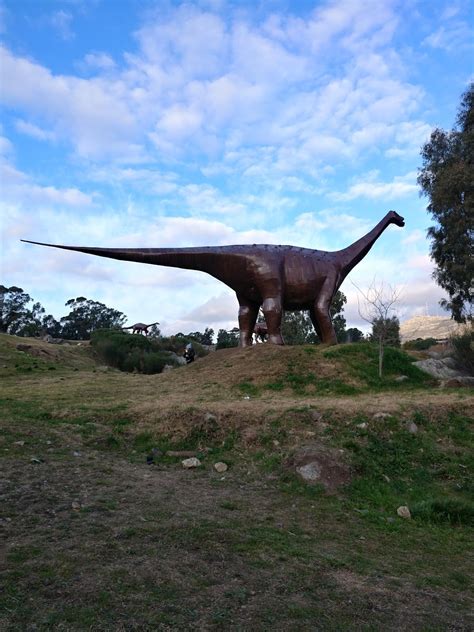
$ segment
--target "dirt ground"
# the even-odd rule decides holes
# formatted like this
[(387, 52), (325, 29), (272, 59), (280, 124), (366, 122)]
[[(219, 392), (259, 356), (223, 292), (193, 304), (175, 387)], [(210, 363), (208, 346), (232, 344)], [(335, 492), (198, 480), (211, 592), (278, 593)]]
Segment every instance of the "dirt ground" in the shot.
[[(6, 546), (0, 569), (1, 592), (0, 629), (10, 631), (131, 631), (220, 630), (242, 631), (293, 630), (465, 631), (474, 629), (472, 528), (398, 518), (396, 507), (435, 491), (431, 478), (458, 495), (468, 489), (468, 420), (472, 415), (474, 399), (469, 391), (449, 391), (436, 388), (320, 396), (259, 388), (270, 379), (278, 379), (291, 363), (334, 379), (344, 374), (336, 362), (319, 362), (303, 351), (259, 347), (228, 350), (167, 374), (147, 376), (97, 368), (83, 348), (59, 353), (54, 369), (20, 363), (19, 356), (0, 349), (3, 374), (0, 389), (1, 533)], [(306, 444), (330, 446), (330, 451), (360, 459), (351, 467), (352, 484), (328, 496), (321, 487), (302, 484), (286, 469), (287, 457)], [(181, 459), (164, 455), (167, 448), (194, 450), (203, 464), (192, 471), (182, 468)], [(215, 461), (226, 461), (229, 470), (219, 475), (213, 468)], [(406, 423), (417, 420), (418, 435), (407, 434)], [(376, 422), (372, 416), (380, 411), (391, 415)], [(382, 473), (371, 472), (371, 458)], [(367, 461), (359, 455), (367, 448)]]
[[(301, 497), (281, 494), (272, 477), (256, 475), (256, 471), (237, 468), (221, 476), (210, 469), (190, 472), (177, 467), (146, 466), (92, 451), (58, 459), (53, 450), (41, 463), (32, 464), (22, 457), (5, 463), (2, 499), (5, 516), (1, 526), (8, 543), (9, 572), (4, 575), (9, 605), (4, 613), (2, 629), (9, 630), (209, 630), (342, 630), (367, 629), (376, 630), (470, 630), (474, 620), (469, 613), (468, 593), (447, 587), (424, 585), (413, 568), (417, 556), (397, 543), (397, 534), (371, 536), (357, 514)], [(374, 567), (363, 562), (368, 555), (378, 560)]]

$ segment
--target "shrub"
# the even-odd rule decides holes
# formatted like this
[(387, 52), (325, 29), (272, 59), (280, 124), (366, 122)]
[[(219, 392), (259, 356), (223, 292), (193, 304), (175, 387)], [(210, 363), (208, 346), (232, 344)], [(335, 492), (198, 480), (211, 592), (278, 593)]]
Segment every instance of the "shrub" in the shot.
[(176, 364), (169, 352), (161, 349), (161, 344), (154, 340), (150, 340), (143, 336), (134, 335), (117, 330), (103, 330), (94, 331), (91, 337), (91, 344), (99, 358), (107, 364), (122, 371), (131, 372), (135, 371), (149, 374), (160, 373), (166, 364)]
[(412, 340), (408, 341), (403, 344), (403, 348), (407, 350), (419, 350), (419, 351), (428, 349), (433, 346), (437, 344), (437, 340), (433, 338), (428, 338), (424, 339), (420, 338), (415, 339), (417, 340)]
[(467, 372), (471, 375), (474, 375), (474, 332), (472, 331), (464, 334), (451, 337), (450, 341), (454, 351), (454, 358), (458, 368)]

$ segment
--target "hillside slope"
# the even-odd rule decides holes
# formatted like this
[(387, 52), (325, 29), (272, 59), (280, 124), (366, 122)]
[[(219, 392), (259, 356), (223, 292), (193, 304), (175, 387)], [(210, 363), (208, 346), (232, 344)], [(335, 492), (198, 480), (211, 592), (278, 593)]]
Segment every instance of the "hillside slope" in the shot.
[[(36, 341), (0, 336), (0, 460), (3, 480), (0, 530), (7, 549), (1, 573), (0, 628), (9, 632), (20, 630), (248, 630), (382, 630), (467, 630), (473, 628), (472, 567), (473, 488), (472, 391), (443, 390), (413, 368), (406, 354), (387, 353), (387, 376), (381, 383), (376, 380), (376, 354), (366, 345), (346, 345), (334, 348), (259, 346), (221, 351), (161, 375), (125, 373), (96, 366), (86, 347), (57, 348)], [(196, 469), (185, 469), (180, 461), (191, 454), (201, 461)], [(224, 462), (228, 470), (217, 472), (215, 463)], [(303, 483), (302, 471), (313, 477)], [(401, 372), (409, 379), (396, 382)], [(30, 345), (22, 352), (16, 344)]]

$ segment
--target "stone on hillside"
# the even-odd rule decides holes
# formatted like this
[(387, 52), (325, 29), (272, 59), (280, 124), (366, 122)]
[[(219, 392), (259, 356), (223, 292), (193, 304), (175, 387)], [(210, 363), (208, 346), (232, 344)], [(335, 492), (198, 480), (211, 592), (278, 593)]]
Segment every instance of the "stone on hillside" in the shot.
[(201, 462), (198, 458), (194, 457), (189, 458), (185, 459), (182, 462), (182, 466), (186, 469), (190, 469), (195, 468), (201, 466)]
[(175, 368), (172, 365), (168, 364), (167, 364), (163, 367), (162, 372), (162, 373), (166, 373), (171, 371)]
[(14, 444), (15, 445), (21, 446), (21, 447), (25, 445), (25, 441), (23, 440), (19, 441), (15, 441)]
[(405, 519), (409, 519), (411, 518), (411, 514), (409, 508), (406, 506), (401, 506), (397, 508), (397, 515)]
[(449, 368), (454, 369), (452, 370), (457, 370), (457, 365), (455, 359), (451, 356), (449, 356), (442, 359), (443, 363)]
[(458, 372), (446, 365), (444, 361), (440, 359), (428, 358), (428, 359), (415, 362), (413, 364), (426, 373), (437, 379), (447, 379), (458, 376)]
[(323, 414), (321, 412), (314, 410), (312, 410), (310, 414), (313, 422), (321, 422), (323, 418)]
[(363, 422), (359, 424), (356, 424), (356, 427), (360, 429), (366, 429), (368, 426), (367, 422)]
[(214, 468), (218, 473), (222, 473), (228, 470), (228, 466), (226, 463), (222, 462), (218, 462), (214, 464)]
[(322, 485), (328, 494), (335, 493), (339, 487), (348, 483), (351, 477), (351, 471), (348, 465), (344, 461), (339, 450), (316, 444), (312, 444), (298, 449), (291, 458), (287, 460), (286, 467), (294, 470), (299, 477), (305, 482), (309, 484), (314, 484), (318, 483)]
[(392, 416), (390, 413), (382, 412), (378, 412), (373, 415), (373, 419), (376, 420), (384, 420)]
[(321, 469), (318, 463), (315, 461), (302, 466), (296, 467), (296, 472), (305, 482), (310, 483), (315, 483), (320, 481), (321, 477)]
[(395, 378), (395, 382), (402, 383), (400, 382), (404, 382), (410, 379), (409, 378), (409, 377), (405, 375), (400, 375)]
[(218, 420), (217, 416), (212, 413), (208, 412), (207, 412), (204, 417), (205, 422), (208, 423), (212, 424), (216, 424)]
[(418, 431), (418, 426), (413, 422), (409, 422), (407, 425), (407, 429), (409, 433), (414, 434), (416, 434)]

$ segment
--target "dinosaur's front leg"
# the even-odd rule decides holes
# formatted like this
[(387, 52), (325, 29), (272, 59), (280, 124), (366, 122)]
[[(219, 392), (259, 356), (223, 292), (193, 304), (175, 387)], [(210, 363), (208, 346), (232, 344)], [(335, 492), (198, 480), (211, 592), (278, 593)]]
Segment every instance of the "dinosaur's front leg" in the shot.
[(283, 345), (284, 343), (281, 333), (282, 311), (281, 297), (270, 297), (264, 299), (262, 306), (262, 310), (264, 314), (268, 332), (268, 342), (279, 345)]
[(238, 316), (240, 333), (240, 339), (239, 346), (244, 347), (251, 346), (253, 342), (252, 337), (259, 310), (259, 305), (248, 300), (241, 296), (237, 295), (237, 298), (239, 302), (239, 312)]

